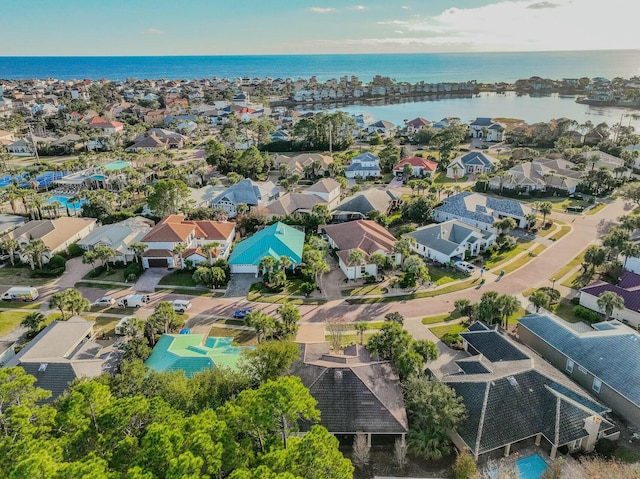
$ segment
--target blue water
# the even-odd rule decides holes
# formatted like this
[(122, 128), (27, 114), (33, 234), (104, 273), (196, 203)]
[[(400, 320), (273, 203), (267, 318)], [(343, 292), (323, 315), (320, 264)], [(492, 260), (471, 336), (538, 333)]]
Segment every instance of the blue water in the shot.
[(546, 462), (537, 454), (518, 460), (516, 464), (518, 471), (519, 479), (540, 479), (547, 466)]
[(536, 75), (546, 78), (572, 78), (584, 76), (627, 77), (640, 74), (640, 50), (616, 50), (609, 51), (547, 52), (385, 54), (309, 55), (221, 56), (117, 57), (0, 57), (0, 79), (39, 78), (78, 79), (100, 79), (123, 80), (127, 78), (165, 78), (172, 79), (256, 77), (307, 78), (316, 75), (320, 81), (345, 75), (355, 75), (365, 82), (378, 74), (394, 78), (398, 81), (423, 81), (428, 82), (477, 80), (482, 82), (511, 81)]
[(71, 211), (75, 211), (81, 209), (82, 205), (88, 200), (84, 199), (74, 202), (69, 202), (70, 197), (60, 196), (53, 196), (48, 200), (50, 204), (56, 201), (61, 202), (61, 208), (67, 208)]

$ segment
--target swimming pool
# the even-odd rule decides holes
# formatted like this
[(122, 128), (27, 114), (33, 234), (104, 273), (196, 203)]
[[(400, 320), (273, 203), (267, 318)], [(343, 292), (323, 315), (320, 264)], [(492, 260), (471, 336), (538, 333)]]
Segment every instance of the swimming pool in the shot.
[(541, 456), (535, 454), (516, 461), (516, 465), (518, 470), (519, 479), (540, 479), (540, 478), (548, 466)]
[(67, 208), (71, 211), (75, 211), (81, 209), (82, 205), (88, 200), (84, 199), (74, 202), (69, 202), (70, 197), (60, 196), (54, 196), (49, 199), (49, 203), (53, 203), (53, 202), (57, 201), (61, 203), (61, 208)]

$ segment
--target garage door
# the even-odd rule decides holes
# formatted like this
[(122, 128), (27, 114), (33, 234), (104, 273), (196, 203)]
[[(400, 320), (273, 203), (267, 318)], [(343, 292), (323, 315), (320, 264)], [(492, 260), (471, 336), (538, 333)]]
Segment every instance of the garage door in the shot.
[(233, 264), (229, 266), (232, 273), (251, 273), (255, 274), (256, 273), (258, 269), (256, 265), (248, 264)]
[(148, 261), (149, 267), (162, 267), (166, 268), (168, 265), (168, 260), (164, 258), (150, 258), (146, 261)]

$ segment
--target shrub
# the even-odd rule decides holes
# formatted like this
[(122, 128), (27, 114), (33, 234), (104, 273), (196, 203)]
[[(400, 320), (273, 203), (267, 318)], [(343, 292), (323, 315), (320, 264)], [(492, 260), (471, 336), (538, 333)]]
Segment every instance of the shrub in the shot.
[(408, 288), (415, 287), (416, 285), (416, 279), (414, 274), (410, 273), (402, 273), (399, 278), (399, 283), (400, 288)]
[[(135, 262), (130, 264), (124, 269), (123, 276), (129, 281), (133, 281), (139, 277), (144, 271), (143, 267), (139, 263)], [(133, 276), (133, 279), (128, 279)]]
[(71, 258), (81, 256), (83, 255), (84, 251), (77, 243), (72, 243), (74, 244), (69, 245), (67, 249), (68, 256)]
[(510, 235), (505, 235), (503, 236), (499, 236), (496, 241), (500, 251), (509, 251), (515, 248), (517, 244), (516, 238)]
[[(542, 287), (538, 289), (538, 290), (543, 292), (548, 295), (551, 301), (551, 304), (557, 304), (560, 299), (560, 291), (551, 287)], [(576, 297), (578, 300), (579, 301), (579, 297)], [(579, 303), (574, 303), (577, 304)]]
[(608, 439), (602, 439), (598, 440), (595, 446), (595, 450), (598, 454), (604, 458), (609, 459), (614, 453), (616, 449), (616, 443)]
[(579, 305), (580, 299), (580, 297), (578, 296), (574, 296), (576, 297), (571, 298), (570, 302), (574, 305)]
[(477, 473), (477, 467), (475, 462), (473, 458), (470, 454), (466, 452), (461, 452), (458, 456), (452, 468), (454, 479), (472, 479), (476, 477)]
[(578, 305), (573, 308), (574, 315), (591, 323), (597, 322), (602, 319), (601, 314), (579, 305)]
[(451, 347), (460, 346), (462, 342), (462, 340), (461, 336), (457, 333), (447, 333), (442, 336), (441, 340), (446, 344)]
[(44, 268), (51, 270), (55, 269), (62, 268), (64, 269), (66, 264), (66, 260), (63, 256), (59, 255), (55, 254), (57, 255), (52, 256), (47, 264), (44, 265)]
[(415, 226), (408, 224), (410, 225), (404, 225), (399, 228), (398, 229), (394, 235), (396, 238), (400, 238), (404, 234), (412, 232), (416, 230)]

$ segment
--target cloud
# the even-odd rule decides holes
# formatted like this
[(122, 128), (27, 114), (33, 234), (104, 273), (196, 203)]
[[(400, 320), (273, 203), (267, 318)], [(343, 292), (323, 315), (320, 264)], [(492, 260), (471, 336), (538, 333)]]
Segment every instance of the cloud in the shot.
[(407, 10), (411, 9), (409, 8), (411, 7), (404, 5), (400, 7), (402, 8), (401, 9)]
[(326, 8), (322, 7), (310, 7), (309, 10), (314, 13), (324, 14), (337, 12), (337, 9), (335, 8), (330, 7)]
[(404, 34), (404, 31), (400, 30), (395, 30), (394, 33), (400, 34)]
[(379, 25), (406, 25), (410, 23), (409, 21), (399, 20), (393, 20), (389, 21), (380, 21), (376, 23)]
[(164, 35), (165, 33), (165, 31), (159, 29), (153, 28), (148, 28), (145, 33), (151, 35)]
[(560, 6), (558, 5), (547, 1), (544, 1), (540, 2), (531, 4), (526, 8), (530, 9), (541, 9), (556, 8)]
[(362, 11), (367, 10), (367, 7), (363, 5), (356, 5), (354, 6), (348, 7), (349, 10)]

